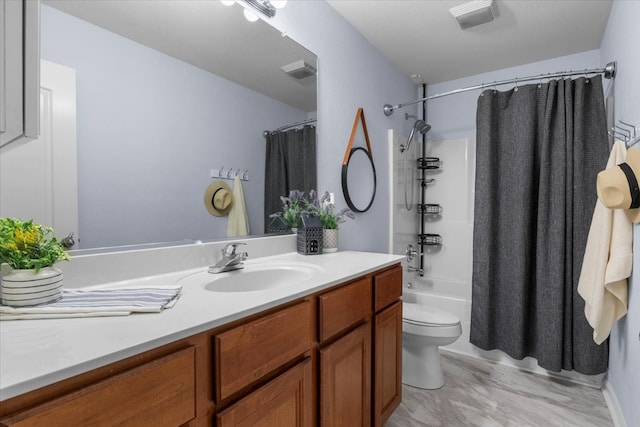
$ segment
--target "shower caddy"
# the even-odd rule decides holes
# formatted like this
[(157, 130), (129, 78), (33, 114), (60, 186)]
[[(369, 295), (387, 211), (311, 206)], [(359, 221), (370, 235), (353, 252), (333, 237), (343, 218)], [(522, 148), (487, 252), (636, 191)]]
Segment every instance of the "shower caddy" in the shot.
[(407, 259), (410, 263), (415, 256), (419, 256), (419, 267), (409, 267), (410, 271), (417, 272), (420, 276), (424, 276), (424, 255), (427, 247), (441, 247), (442, 243), (442, 238), (440, 234), (425, 233), (425, 217), (432, 216), (439, 216), (443, 210), (440, 204), (426, 203), (426, 192), (427, 186), (435, 182), (435, 179), (427, 177), (427, 172), (432, 171), (439, 170), (442, 164), (439, 158), (426, 156), (426, 135), (423, 136), (421, 155), (416, 162), (416, 166), (420, 173), (418, 180), (420, 183), (420, 203), (416, 205), (417, 212), (420, 218), (420, 230), (417, 236), (417, 241), (420, 251), (416, 251), (413, 245), (409, 244), (406, 250)]

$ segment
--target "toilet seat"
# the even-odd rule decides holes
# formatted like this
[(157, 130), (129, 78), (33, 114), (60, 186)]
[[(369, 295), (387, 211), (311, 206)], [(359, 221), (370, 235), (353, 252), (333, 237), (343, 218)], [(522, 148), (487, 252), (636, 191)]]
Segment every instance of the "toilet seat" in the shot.
[(453, 314), (435, 307), (403, 302), (403, 322), (413, 325), (420, 326), (431, 326), (435, 327), (444, 326), (454, 326), (460, 324), (460, 319)]

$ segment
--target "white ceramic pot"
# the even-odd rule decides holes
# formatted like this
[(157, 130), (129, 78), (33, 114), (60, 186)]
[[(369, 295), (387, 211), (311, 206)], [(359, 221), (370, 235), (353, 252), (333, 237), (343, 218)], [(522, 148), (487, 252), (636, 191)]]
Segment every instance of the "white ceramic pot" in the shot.
[(338, 248), (338, 229), (323, 229), (323, 253), (337, 252)]
[(63, 275), (61, 271), (52, 267), (47, 267), (40, 269), (37, 274), (34, 269), (15, 269), (7, 274), (3, 274), (0, 286), (0, 293), (3, 305), (18, 307), (19, 306), (30, 306), (51, 303), (57, 301), (62, 297), (63, 285)]

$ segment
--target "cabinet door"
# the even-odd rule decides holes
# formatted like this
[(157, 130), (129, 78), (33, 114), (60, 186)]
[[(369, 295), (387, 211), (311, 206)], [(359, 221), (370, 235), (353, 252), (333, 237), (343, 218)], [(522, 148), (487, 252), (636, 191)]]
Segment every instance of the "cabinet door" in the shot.
[(402, 303), (398, 301), (377, 315), (374, 321), (374, 386), (373, 391), (374, 397), (373, 401), (374, 407), (374, 427), (382, 426), (400, 403), (402, 387), (401, 381), (402, 375), (401, 369), (402, 361)]
[(217, 415), (217, 427), (308, 427), (312, 426), (313, 387), (312, 380), (312, 368), (311, 359), (307, 359), (252, 393)]
[(14, 414), (0, 420), (0, 425), (10, 427), (28, 427), (109, 426), (135, 427), (145, 425), (163, 427), (172, 427), (185, 424), (195, 417), (195, 347), (189, 347), (160, 358), (55, 399)]
[(322, 426), (331, 427), (369, 427), (371, 423), (371, 322), (367, 322), (320, 351), (320, 420)]
[(4, 151), (10, 144), (37, 137), (39, 132), (39, 93), (40, 89), (39, 66), (39, 2), (22, 0), (20, 1), (0, 1), (0, 150)]
[(306, 300), (295, 305), (239, 326), (215, 336), (216, 388), (217, 403), (226, 400), (244, 388), (257, 381), (300, 356), (310, 348), (312, 339), (312, 324), (311, 305), (310, 301)]

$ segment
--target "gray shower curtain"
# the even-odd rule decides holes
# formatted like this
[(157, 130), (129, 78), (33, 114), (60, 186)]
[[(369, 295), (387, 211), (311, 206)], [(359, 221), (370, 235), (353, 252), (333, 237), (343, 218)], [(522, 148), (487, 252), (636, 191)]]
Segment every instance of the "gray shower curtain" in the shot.
[(282, 211), (281, 196), (287, 196), (291, 190), (297, 190), (304, 191), (306, 195), (311, 190), (317, 188), (316, 155), (316, 137), (315, 126), (307, 125), (302, 128), (268, 134), (266, 140), (265, 186), (264, 199), (265, 233), (283, 230), (277, 224), (274, 226), (269, 216), (274, 213)]
[(540, 366), (551, 371), (572, 370), (585, 374), (598, 374), (606, 371), (608, 360), (608, 341), (599, 346), (592, 341), (592, 330), (585, 319), (584, 302), (576, 292), (589, 228), (596, 200), (596, 174), (606, 166), (608, 150), (602, 83), (600, 76), (588, 79), (562, 80), (524, 86), (507, 92), (485, 91), (477, 101), (477, 143), (473, 254), (472, 308), (470, 342), (484, 350), (499, 349), (518, 360), (528, 356), (536, 358)]

